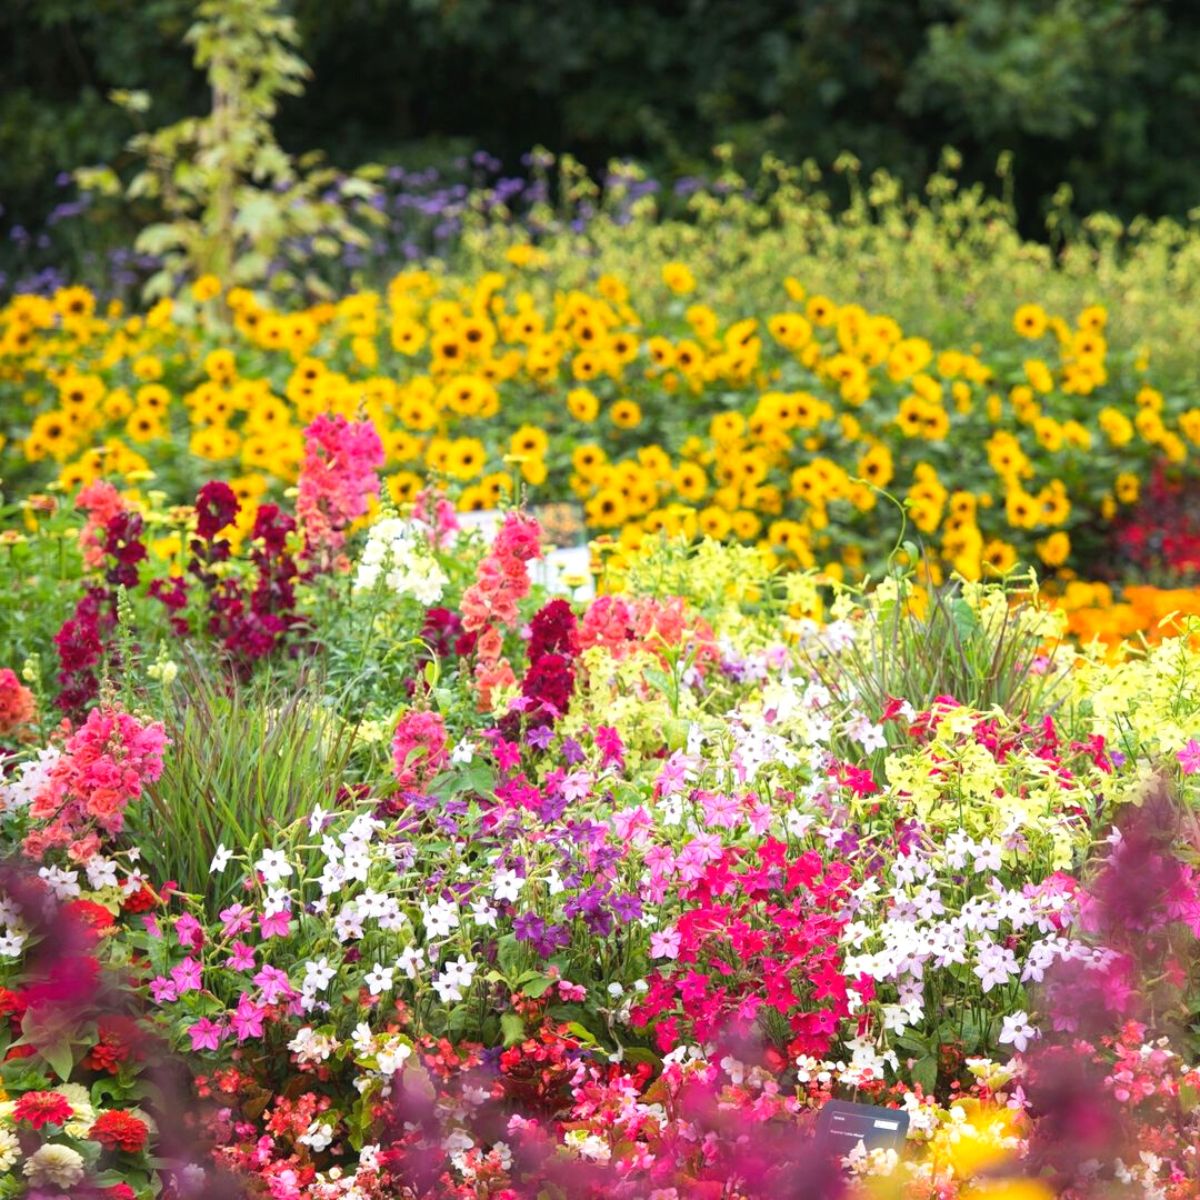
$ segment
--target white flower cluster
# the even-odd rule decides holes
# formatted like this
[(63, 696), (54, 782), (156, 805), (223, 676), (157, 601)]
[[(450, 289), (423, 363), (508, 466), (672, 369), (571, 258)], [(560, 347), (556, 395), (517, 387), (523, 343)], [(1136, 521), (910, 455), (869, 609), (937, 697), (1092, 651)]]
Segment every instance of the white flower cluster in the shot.
[[(846, 925), (842, 935), (848, 976), (864, 975), (898, 990), (898, 1003), (882, 1004), (884, 1028), (897, 1036), (925, 1021), (924, 982), (927, 970), (944, 971), (960, 966), (975, 977), (976, 985), (984, 995), (998, 987), (1042, 981), (1048, 967), (1058, 959), (1072, 959), (1099, 966), (1104, 955), (1060, 931), (1072, 917), (1070, 899), (1058, 892), (1030, 893), (1003, 885), (993, 873), (998, 867), (999, 845), (992, 841), (974, 842), (959, 831), (931, 854), (916, 850), (896, 859), (889, 868), (890, 881), (868, 880), (855, 891), (850, 907), (857, 917)], [(1005, 1023), (1000, 1041), (1022, 1050), (1039, 1034), (1024, 1012), (1014, 1012)]]
[(384, 517), (371, 526), (358, 566), (354, 589), (361, 591), (373, 589), (382, 576), (388, 591), (397, 595), (413, 597), (426, 606), (438, 603), (448, 579), (434, 558), (425, 539), (411, 521), (396, 517)]
[[(46, 747), (38, 751), (36, 758), (21, 763), (9, 777), (0, 769), (0, 812), (26, 807), (44, 786), (55, 764), (61, 755), (61, 751), (56, 747)], [(0, 761), (1, 769), (4, 762)]]

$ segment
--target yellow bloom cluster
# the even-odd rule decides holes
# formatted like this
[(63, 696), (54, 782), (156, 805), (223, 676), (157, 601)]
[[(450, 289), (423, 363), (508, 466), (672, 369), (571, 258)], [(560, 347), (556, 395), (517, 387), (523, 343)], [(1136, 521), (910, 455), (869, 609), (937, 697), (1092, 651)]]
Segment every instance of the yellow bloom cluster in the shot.
[(623, 279), (601, 273), (587, 287), (560, 288), (537, 248), (516, 246), (502, 260), (504, 268), (467, 279), (406, 270), (381, 291), (360, 291), (297, 311), (277, 312), (255, 294), (202, 278), (189, 296), (131, 316), (76, 287), (49, 298), (19, 296), (0, 312), (0, 414), (10, 434), (3, 475), (44, 485), (49, 463), (68, 490), (98, 476), (151, 471), (174, 499), (213, 475), (228, 478), (247, 504), (294, 481), (303, 456), (303, 428), (322, 411), (371, 418), (384, 441), (392, 500), (403, 505), (430, 479), (447, 489), (462, 510), (494, 509), (528, 488), (536, 499), (575, 499), (592, 530), (609, 536), (622, 554), (658, 531), (755, 544), (767, 561), (853, 577), (884, 559), (896, 543), (902, 505), (909, 530), (932, 552), (934, 575), (951, 570), (970, 580), (1005, 572), (1019, 560), (1065, 569), (1100, 551), (1096, 531), (1139, 496), (1139, 482), (1153, 461), (1184, 463), (1200, 438), (1200, 409), (1181, 409), (1147, 383), (1145, 355), (1109, 352), (1104, 308), (1088, 306), (1071, 322), (1029, 302), (1016, 307), (1011, 332), (997, 346), (940, 347), (885, 315), (780, 280), (773, 310), (723, 312), (703, 302), (688, 264), (670, 261), (635, 297)]

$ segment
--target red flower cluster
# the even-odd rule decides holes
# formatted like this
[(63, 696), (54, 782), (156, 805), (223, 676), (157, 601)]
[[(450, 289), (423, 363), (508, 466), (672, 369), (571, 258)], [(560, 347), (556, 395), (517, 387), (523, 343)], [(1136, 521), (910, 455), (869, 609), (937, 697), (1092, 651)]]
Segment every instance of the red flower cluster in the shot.
[(67, 1099), (58, 1093), (50, 1091), (29, 1091), (20, 1097), (13, 1109), (13, 1120), (17, 1123), (27, 1123), (35, 1130), (39, 1130), (46, 1124), (63, 1126), (74, 1114), (74, 1109)]
[(149, 1130), (146, 1123), (130, 1113), (120, 1110), (110, 1110), (98, 1117), (89, 1131), (89, 1138), (111, 1150), (134, 1154), (140, 1152), (145, 1146), (148, 1139)]
[(765, 1009), (784, 1017), (792, 1036), (787, 1053), (821, 1055), (831, 1046), (841, 1021), (850, 1015), (849, 989), (863, 991), (867, 984), (852, 982), (842, 974), (838, 938), (846, 919), (840, 913), (851, 872), (845, 863), (826, 863), (813, 850), (791, 859), (786, 844), (770, 838), (751, 852), (725, 847), (681, 893), (687, 907), (675, 926), (678, 944), (675, 966), (651, 974), (647, 995), (633, 1013), (634, 1023), (644, 1026), (654, 1019), (659, 1048), (669, 1051), (685, 1037), (701, 1043), (748, 1032)]
[(573, 660), (578, 651), (578, 633), (575, 615), (566, 601), (558, 598), (545, 605), (532, 619), (528, 656), (529, 664), (522, 683), (522, 694), (533, 707), (527, 711), (532, 724), (550, 724), (567, 711), (574, 688), (575, 678)]
[(0, 736), (9, 734), (32, 721), (36, 713), (36, 705), (32, 692), (22, 684), (12, 669), (4, 668), (0, 670)]
[[(259, 507), (250, 536), (252, 547), (249, 558), (256, 570), (255, 584), (249, 591), (241, 580), (232, 575), (219, 576), (212, 567), (231, 558), (229, 541), (219, 536), (237, 517), (241, 506), (229, 485), (214, 481), (204, 486), (197, 497), (197, 535), (190, 543), (192, 557), (188, 569), (209, 592), (209, 632), (218, 637), (237, 665), (243, 668), (269, 655), (287, 633), (303, 623), (296, 612), (295, 581), (301, 573), (287, 547), (288, 536), (296, 530), (295, 521), (272, 503)], [(172, 594), (159, 595), (170, 608), (177, 601)]]

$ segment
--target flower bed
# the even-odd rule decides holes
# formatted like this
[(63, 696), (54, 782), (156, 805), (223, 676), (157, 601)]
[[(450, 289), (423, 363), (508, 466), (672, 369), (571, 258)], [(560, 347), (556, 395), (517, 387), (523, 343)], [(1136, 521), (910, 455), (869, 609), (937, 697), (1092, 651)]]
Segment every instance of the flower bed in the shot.
[[(1200, 881), (1195, 868), (1200, 719), (1193, 627), (1184, 620), (1149, 643), (1082, 644), (1070, 631), (1097, 593), (1047, 602), (1031, 575), (936, 589), (894, 572), (867, 591), (743, 545), (647, 538), (607, 565), (597, 596), (559, 575), (557, 596), (536, 581), (549, 545), (531, 512), (508, 508), (487, 532), (462, 527), (454, 502), (426, 489), (404, 515), (372, 505), (389, 451), (366, 419), (318, 415), (303, 430), (294, 492), (276, 499), (211, 479), (183, 506), (94, 478), (68, 503), (31, 503), (24, 532), (0, 552), (5, 670), (0, 673), (0, 818), (8, 854), (0, 905), (0, 1195), (349, 1197), (788, 1196), (1195, 1196), (1200, 1185), (1195, 1057)], [(908, 1138), (826, 1157), (815, 1126), (831, 1097), (902, 1111)]]
[(223, 293), (215, 278), (200, 279), (186, 297), (131, 316), (79, 287), (16, 297), (0, 312), (0, 409), (11, 419), (0, 461), (24, 491), (51, 484), (71, 492), (102, 477), (152, 484), (175, 502), (188, 502), (206, 479), (227, 478), (242, 499), (238, 535), (250, 532), (257, 502), (277, 502), (304, 466), (306, 429), (323, 413), (369, 417), (379, 435), (390, 500), (405, 505), (430, 481), (439, 482), (459, 511), (495, 510), (522, 497), (579, 504), (591, 533), (607, 535), (624, 554), (657, 532), (757, 545), (783, 566), (816, 567), (848, 580), (882, 567), (897, 544), (897, 504), (906, 509), (905, 535), (925, 545), (933, 577), (996, 578), (1019, 562), (1086, 577), (1124, 562), (1179, 575), (1194, 571), (1191, 529), (1171, 515), (1192, 496), (1190, 450), (1200, 439), (1200, 413), (1183, 390), (1158, 380), (1149, 353), (1123, 332), (1110, 336), (1108, 310), (1096, 303), (1059, 315), (1014, 294), (1009, 327), (988, 330), (989, 342), (942, 340), (844, 296), (823, 295), (788, 275), (732, 299), (713, 284), (704, 292), (686, 263), (676, 259), (630, 280), (608, 272), (568, 284), (568, 268), (533, 244), (519, 243), (492, 255), (501, 268), (456, 276), (404, 270), (379, 291), (363, 290), (305, 308), (277, 311), (243, 288)]

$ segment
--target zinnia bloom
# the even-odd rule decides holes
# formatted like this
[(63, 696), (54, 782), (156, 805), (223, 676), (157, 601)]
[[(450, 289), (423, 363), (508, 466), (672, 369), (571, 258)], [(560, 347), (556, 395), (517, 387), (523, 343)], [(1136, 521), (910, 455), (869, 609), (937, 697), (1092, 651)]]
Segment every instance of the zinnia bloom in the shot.
[(13, 1111), (13, 1120), (18, 1123), (27, 1122), (35, 1130), (40, 1130), (45, 1124), (64, 1125), (74, 1114), (74, 1109), (65, 1097), (55, 1091), (32, 1091), (24, 1094), (17, 1102)]
[(120, 1110), (112, 1110), (102, 1114), (91, 1127), (89, 1138), (100, 1143), (109, 1149), (134, 1154), (142, 1150), (148, 1138), (149, 1129), (145, 1122), (127, 1112)]

